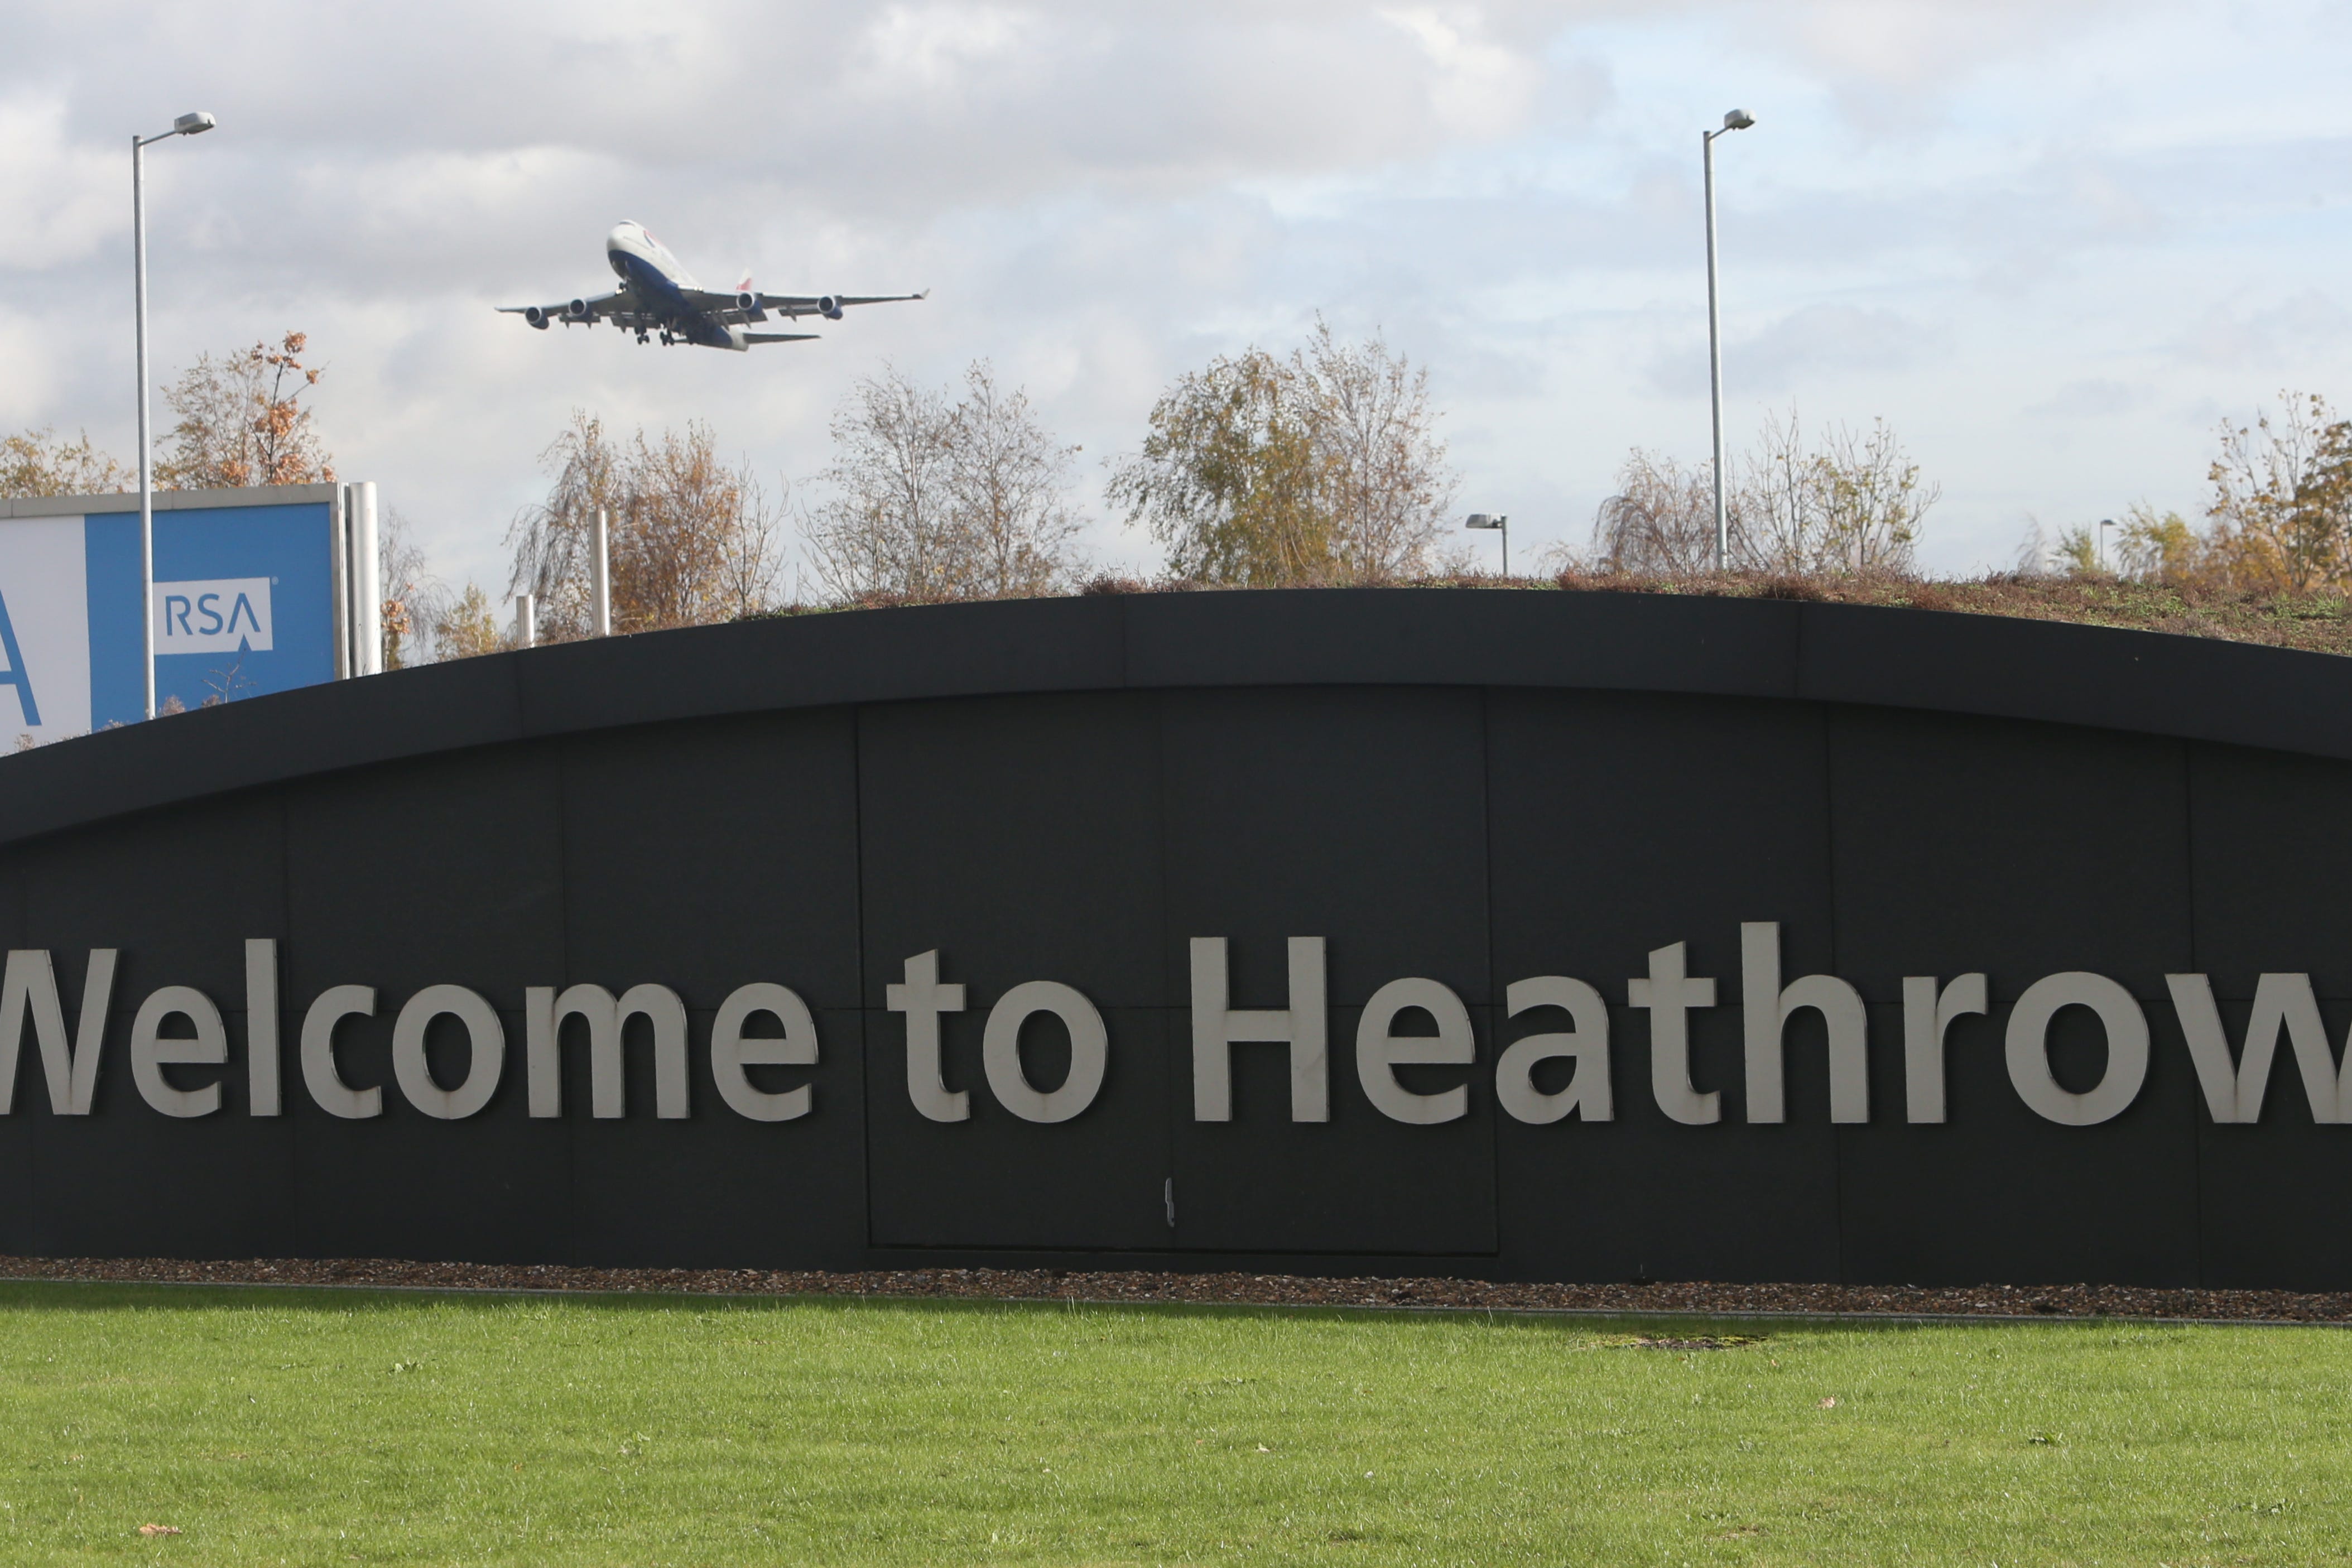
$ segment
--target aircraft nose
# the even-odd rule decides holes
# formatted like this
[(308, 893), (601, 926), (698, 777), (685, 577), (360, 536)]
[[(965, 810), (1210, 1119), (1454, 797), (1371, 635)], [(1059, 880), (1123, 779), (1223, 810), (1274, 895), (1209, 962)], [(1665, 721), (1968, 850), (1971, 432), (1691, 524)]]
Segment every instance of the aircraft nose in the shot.
[(604, 245), (608, 251), (619, 249), (634, 241), (636, 226), (633, 222), (625, 220), (608, 232)]

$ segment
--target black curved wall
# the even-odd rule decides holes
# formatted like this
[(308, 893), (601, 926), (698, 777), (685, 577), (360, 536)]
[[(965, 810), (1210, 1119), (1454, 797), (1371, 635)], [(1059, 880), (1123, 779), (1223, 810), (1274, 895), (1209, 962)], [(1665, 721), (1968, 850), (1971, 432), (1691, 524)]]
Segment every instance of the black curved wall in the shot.
[[(337, 1256), (842, 1268), (974, 1261), (1456, 1271), (1498, 1277), (2352, 1285), (2352, 1126), (2315, 1125), (2285, 1045), (2259, 1123), (2214, 1124), (2165, 985), (2168, 973), (2208, 973), (2234, 1042), (2260, 973), (2309, 973), (2337, 1051), (2352, 1014), (2352, 660), (2075, 626), (1830, 605), (1571, 594), (1395, 591), (1150, 595), (842, 614), (560, 647), (266, 698), (0, 759), (0, 940), (52, 952), (70, 1021), (89, 948), (122, 953), (91, 1113), (56, 1115), (29, 1030), (0, 1137), (0, 1250), (43, 1254)], [(668, 984), (691, 1009), (691, 1116), (656, 1120), (651, 1051), (630, 1036), (626, 1117), (591, 1119), (579, 1046), (567, 1043), (566, 1115), (531, 1119), (523, 1094), (524, 987)], [(2112, 1121), (2062, 1127), (2027, 1109), (2003, 1065), (2006, 1013), (2024, 986), (2063, 970), (2111, 975), (2140, 1000), (2153, 1035), (2146, 1085)], [(1330, 1121), (1289, 1121), (1284, 1047), (1236, 1046), (1234, 1120), (1193, 1119), (1187, 947), (1194, 936), (1229, 939), (1236, 1008), (1286, 1006), (1285, 940), (1328, 942)], [(1743, 1119), (1739, 922), (1780, 921), (1785, 973), (1842, 975), (1869, 1003), (1870, 1121), (1832, 1125), (1822, 1021), (1801, 1013), (1787, 1032), (1788, 1121)], [(980, 1067), (982, 1019), (1010, 985), (1041, 978), (1076, 986), (1109, 1026), (1101, 1097), (1067, 1123), (1018, 1121), (990, 1098)], [(1496, 1056), (1559, 1018), (1503, 1018), (1507, 984), (1543, 973), (1590, 981), (1611, 1006), (1616, 1120), (1526, 1125), (1497, 1110)], [(1371, 992), (1402, 975), (1439, 979), (1469, 1006), (1475, 1066), (1402, 1069), (1409, 1088), (1469, 1087), (1467, 1115), (1425, 1127), (1381, 1116), (1357, 1083), (1355, 1023)], [(504, 1081), (479, 1116), (434, 1121), (393, 1087), (390, 1012), (441, 982), (481, 991), (507, 1026)], [(748, 981), (790, 985), (813, 1009), (823, 1054), (814, 1068), (759, 1069), (771, 1086), (814, 1085), (808, 1117), (755, 1123), (720, 1103), (706, 1061), (711, 1010)], [(131, 1013), (164, 984), (197, 986), (227, 1014), (228, 1068), (167, 1069), (183, 1086), (221, 1082), (223, 1111), (179, 1121), (149, 1109), (126, 1064)], [(1721, 1005), (1693, 1016), (1693, 1081), (1723, 1093), (1719, 1125), (1672, 1123), (1651, 1098), (1649, 1015), (1625, 1005), (1651, 950), (1680, 941)], [(904, 1021), (883, 1005), (906, 958), (934, 948), (971, 1008), (946, 1022), (946, 1081), (972, 1094), (968, 1122), (926, 1121), (908, 1098)], [(1947, 1123), (1906, 1121), (1902, 979), (1987, 973), (1991, 1013), (1952, 1025)], [(345, 1077), (386, 1088), (380, 1119), (330, 1118), (304, 1094), (295, 1040), (311, 997), (350, 982), (379, 987), (386, 1006), (340, 1036)], [(247, 1113), (244, 940), (279, 942), (286, 1114)], [(2106, 1047), (2090, 1013), (2061, 1013), (2050, 1049), (2062, 1085), (2097, 1079)], [(1066, 1049), (1041, 1027), (1028, 1047), (1041, 1086)], [(436, 1038), (445, 1082), (463, 1076), (457, 1042)]]

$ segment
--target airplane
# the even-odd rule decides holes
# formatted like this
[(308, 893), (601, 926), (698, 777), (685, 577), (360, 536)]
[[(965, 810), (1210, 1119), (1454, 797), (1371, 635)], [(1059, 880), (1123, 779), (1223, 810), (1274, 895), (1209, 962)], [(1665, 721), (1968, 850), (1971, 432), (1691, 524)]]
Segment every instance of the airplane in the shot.
[(634, 330), (641, 345), (657, 332), (664, 346), (682, 342), (746, 353), (752, 344), (814, 340), (820, 334), (746, 331), (745, 325), (766, 321), (772, 314), (792, 320), (811, 314), (838, 321), (850, 306), (926, 299), (929, 290), (900, 296), (796, 296), (767, 294), (755, 290), (748, 275), (732, 293), (702, 289), (672, 254), (641, 224), (625, 219), (612, 229), (604, 240), (608, 262), (623, 281), (614, 292), (549, 305), (497, 307), (500, 313), (519, 313), (535, 329), (543, 330), (558, 320), (567, 326), (609, 321), (616, 329)]

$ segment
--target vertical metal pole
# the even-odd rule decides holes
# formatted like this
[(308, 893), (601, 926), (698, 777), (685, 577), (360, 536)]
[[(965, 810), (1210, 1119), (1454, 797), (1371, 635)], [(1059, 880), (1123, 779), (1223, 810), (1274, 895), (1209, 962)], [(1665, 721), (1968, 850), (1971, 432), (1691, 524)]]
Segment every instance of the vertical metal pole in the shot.
[(354, 675), (383, 672), (382, 593), (376, 488), (373, 481), (362, 481), (351, 486), (352, 518), (352, 578), (355, 593), (352, 621), (355, 639), (352, 667)]
[(1712, 459), (1716, 545), (1716, 568), (1718, 573), (1727, 570), (1727, 517), (1725, 498), (1721, 363), (1720, 360), (1716, 195), (1713, 174), (1712, 143), (1717, 132), (1702, 132), (1706, 223), (1706, 237), (1712, 428)]
[(609, 563), (609, 524), (607, 509), (600, 506), (596, 510), (593, 539), (592, 570), (593, 598), (593, 633), (600, 637), (611, 636), (610, 570)]
[(536, 631), (535, 595), (526, 593), (518, 597), (516, 616), (516, 638), (519, 646), (527, 648), (536, 646)]
[(152, 720), (157, 710), (153, 634), (152, 478), (147, 333), (148, 317), (143, 203), (143, 142), (133, 134), (134, 261), (138, 443), (139, 447), (141, 575), (140, 611), (143, 679), (143, 718)]
[(351, 664), (352, 595), (350, 581), (349, 547), (350, 521), (352, 500), (351, 485), (338, 485), (330, 532), (331, 567), (335, 679), (346, 679), (355, 673)]
[(1506, 579), (1509, 578), (1508, 563), (1508, 545), (1507, 515), (1501, 520), (1502, 565), (1503, 574)]

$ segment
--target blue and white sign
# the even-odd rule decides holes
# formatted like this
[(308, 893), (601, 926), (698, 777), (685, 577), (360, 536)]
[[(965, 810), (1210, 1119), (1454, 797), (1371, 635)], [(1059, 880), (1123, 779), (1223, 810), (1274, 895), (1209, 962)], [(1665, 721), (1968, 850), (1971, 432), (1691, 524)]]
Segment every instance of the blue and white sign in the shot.
[[(85, 572), (84, 521), (77, 517), (0, 521), (0, 747), (24, 732), (45, 742), (89, 731), (91, 658), (87, 595), (79, 592)], [(17, 711), (8, 709), (11, 695)]]
[[(174, 496), (153, 513), (155, 577), (152, 617), (159, 707), (175, 697), (184, 709), (320, 682), (335, 678), (337, 501), (327, 487), (306, 487), (282, 502), (260, 491), (249, 504), (188, 505), (193, 497)], [(141, 718), (143, 700), (139, 612), (139, 548), (137, 511), (91, 510), (78, 515), (0, 517), (0, 749), (26, 735), (41, 743)]]

